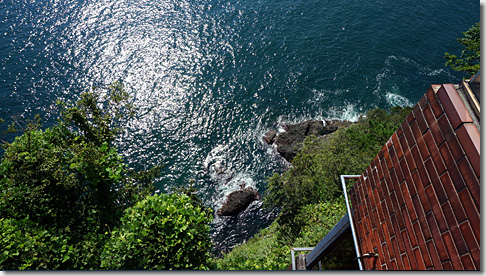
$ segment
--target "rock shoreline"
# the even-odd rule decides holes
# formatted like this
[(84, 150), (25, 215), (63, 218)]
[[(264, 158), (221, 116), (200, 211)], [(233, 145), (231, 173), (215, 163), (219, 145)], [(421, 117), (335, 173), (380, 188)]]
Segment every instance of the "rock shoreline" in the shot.
[[(302, 143), (306, 137), (313, 135), (317, 137), (325, 137), (340, 128), (348, 126), (353, 122), (346, 121), (330, 120), (328, 121), (310, 120), (295, 124), (288, 124), (282, 125), (284, 132), (279, 132), (275, 129), (268, 131), (262, 139), (269, 145), (275, 144), (277, 151), (283, 158), (289, 162), (291, 162), (296, 155), (300, 148)], [(259, 192), (251, 187), (245, 187), (244, 183), (241, 184), (241, 189), (230, 193), (222, 207), (217, 212), (217, 216), (234, 216), (245, 210), (253, 201), (262, 199)]]
[(348, 126), (353, 123), (349, 121), (329, 120), (324, 121), (316, 120), (308, 120), (295, 124), (286, 124), (282, 125), (285, 131), (280, 133), (276, 130), (269, 130), (263, 138), (263, 139), (268, 145), (276, 144), (277, 151), (283, 158), (289, 162), (291, 162), (296, 155), (302, 143), (306, 137), (313, 135), (317, 137), (325, 136), (334, 132), (339, 128)]

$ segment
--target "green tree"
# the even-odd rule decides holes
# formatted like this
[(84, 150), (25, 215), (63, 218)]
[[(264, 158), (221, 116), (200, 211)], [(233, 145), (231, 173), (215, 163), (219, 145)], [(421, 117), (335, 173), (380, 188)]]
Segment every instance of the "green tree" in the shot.
[[(127, 168), (113, 143), (121, 130), (120, 123), (133, 114), (133, 108), (129, 102), (129, 97), (120, 83), (115, 83), (105, 90), (89, 91), (82, 94), (80, 100), (74, 103), (58, 103), (61, 107), (61, 116), (57, 124), (41, 131), (38, 118), (24, 126), (17, 121), (8, 127), (10, 131), (20, 130), (24, 132), (12, 142), (4, 144), (4, 152), (0, 166), (0, 219), (4, 219), (1, 230), (14, 234), (3, 240), (4, 246), (19, 245), (15, 250), (4, 251), (5, 259), (0, 258), (0, 269), (50, 269), (63, 268), (80, 269), (99, 268), (100, 249), (106, 239), (103, 235), (118, 224), (124, 210), (153, 192), (152, 179), (160, 173), (161, 166), (157, 166), (147, 171), (135, 171)], [(39, 247), (57, 248), (59, 241), (79, 254), (74, 262), (69, 263), (67, 259), (62, 258), (62, 266), (58, 266), (56, 261), (46, 255), (34, 257), (42, 260), (42, 265), (29, 265), (32, 261), (29, 254), (21, 254), (21, 251), (38, 242)], [(17, 225), (29, 225), (30, 230), (23, 229)], [(21, 260), (13, 262), (19, 255)], [(19, 239), (23, 236), (32, 238)]]
[[(31, 124), (24, 128), (24, 133), (13, 142), (5, 145), (5, 150), (0, 167), (0, 217), (20, 219), (26, 217), (40, 225), (82, 233), (91, 231), (99, 225), (110, 226), (116, 223), (122, 211), (132, 203), (152, 192), (151, 179), (160, 167), (144, 172), (135, 172), (127, 168), (113, 143), (119, 131), (115, 126), (117, 120), (129, 115), (128, 96), (120, 85), (111, 85), (105, 96), (92, 92), (83, 93), (80, 100), (73, 105), (63, 104), (62, 116), (58, 124), (45, 130), (38, 129)], [(104, 226), (98, 231), (105, 231)]]
[(209, 228), (208, 224), (212, 219), (212, 212), (208, 212), (196, 205), (192, 199), (185, 195), (163, 194), (148, 197), (127, 210), (121, 219), (122, 225), (111, 233), (111, 237), (104, 247), (101, 265), (105, 269), (141, 270), (139, 269), (181, 270), (207, 269), (210, 262), (209, 250), (211, 245), (209, 237)]
[(471, 75), (476, 74), (480, 69), (480, 21), (471, 26), (468, 31), (464, 32), (464, 37), (458, 38), (459, 43), (464, 47), (461, 53), (460, 57), (447, 53), (443, 56), (447, 59), (446, 65), (451, 67), (453, 70), (466, 72)]

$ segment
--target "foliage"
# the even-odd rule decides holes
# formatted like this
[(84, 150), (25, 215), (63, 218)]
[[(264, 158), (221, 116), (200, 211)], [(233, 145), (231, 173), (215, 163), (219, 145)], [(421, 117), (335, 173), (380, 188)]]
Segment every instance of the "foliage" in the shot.
[(296, 221), (301, 225), (301, 230), (298, 236), (293, 239), (292, 245), (295, 247), (315, 247), (339, 221), (344, 215), (348, 215), (343, 196), (334, 201), (330, 202), (321, 202), (321, 203), (304, 206), (296, 217)]
[(447, 60), (446, 65), (451, 67), (453, 70), (466, 72), (471, 75), (476, 74), (480, 69), (480, 21), (471, 26), (466, 32), (462, 32), (465, 36), (457, 39), (460, 44), (464, 47), (459, 58), (455, 55), (452, 55), (446, 52), (444, 56)]
[(231, 252), (223, 255), (223, 257), (215, 260), (216, 265), (216, 269), (221, 270), (285, 270), (291, 262), (290, 253), (291, 246), (283, 242), (276, 237), (280, 227), (275, 220), (268, 228), (264, 229), (244, 243), (233, 248)]
[(396, 106), (387, 111), (377, 108), (371, 110), (367, 113), (365, 118), (361, 118), (358, 124), (346, 129), (347, 137), (345, 137), (347, 146), (357, 153), (362, 153), (365, 155), (374, 157), (384, 145), (391, 135), (395, 132), (405, 119), (408, 114), (412, 111), (412, 107), (402, 107)]
[(97, 103), (102, 101), (101, 95), (90, 92), (82, 94), (81, 99), (73, 106), (63, 105), (62, 118), (58, 124), (43, 131), (32, 127), (24, 128), (24, 134), (16, 138), (13, 143), (5, 145), (5, 152), (0, 165), (0, 217), (20, 219), (26, 217), (42, 226), (54, 227), (58, 229), (66, 229), (82, 234), (92, 231), (96, 225), (113, 226), (121, 215), (122, 211), (133, 202), (153, 191), (149, 181), (157, 174), (160, 167), (144, 172), (134, 172), (128, 169), (112, 143), (116, 137), (116, 131), (111, 129), (114, 118), (122, 119), (121, 111), (115, 105), (127, 100), (119, 86), (112, 86), (110, 92), (104, 97), (107, 110), (101, 109)]
[[(296, 215), (301, 225), (302, 231), (297, 235), (289, 237), (281, 233), (288, 231), (287, 227), (281, 226), (276, 220), (267, 228), (261, 231), (245, 243), (235, 247), (230, 253), (224, 254), (222, 258), (215, 260), (217, 269), (222, 270), (286, 270), (291, 263), (291, 247), (313, 247), (327, 234), (342, 217), (346, 212), (346, 208), (342, 199), (333, 202), (330, 202), (308, 205), (303, 208), (300, 213)], [(287, 239), (281, 239), (282, 235), (288, 237)]]
[(402, 108), (396, 107), (387, 112), (381, 109), (375, 109), (370, 111), (356, 123), (346, 128), (339, 129), (331, 135), (325, 138), (308, 137), (304, 142), (301, 150), (294, 159), (289, 170), (281, 174), (275, 174), (268, 179), (267, 193), (264, 199), (264, 206), (282, 208), (278, 218), (280, 225), (289, 226), (289, 235), (295, 235), (301, 231), (298, 221), (294, 220), (295, 215), (305, 205), (331, 201), (343, 194), (339, 176), (345, 174), (361, 174), (389, 138), (402, 122), (407, 114), (411, 111), (410, 107)]
[(40, 229), (32, 226), (28, 220), (18, 221), (11, 219), (6, 219), (0, 218), (0, 247), (4, 250), (0, 256), (1, 270), (20, 269), (65, 269), (75, 258), (73, 247), (69, 245), (69, 237), (62, 235), (53, 235), (51, 231)]
[(124, 89), (122, 82), (115, 82), (108, 86), (108, 91), (98, 91), (97, 93), (90, 91), (82, 93), (80, 98), (76, 103), (71, 104), (58, 101), (57, 104), (63, 107), (61, 114), (62, 118), (61, 125), (74, 125), (88, 140), (93, 142), (99, 146), (106, 142), (111, 146), (111, 144), (122, 130), (120, 126), (120, 122), (129, 117), (133, 116), (135, 111), (133, 105), (129, 102), (130, 98), (129, 94)]
[(0, 270), (40, 270), (53, 269), (57, 270), (76, 269), (90, 269), (99, 267), (100, 243), (102, 245), (103, 235), (93, 233), (81, 242), (75, 243), (72, 242), (72, 236), (67, 232), (61, 232), (52, 228), (42, 228), (37, 226), (31, 221), (27, 219), (17, 220), (0, 218), (0, 247), (4, 250), (0, 256)]
[(2, 177), (0, 184), (2, 188), (0, 204), (0, 213), (2, 217), (6, 217), (20, 219), (27, 216), (33, 221), (43, 226), (53, 226), (57, 228), (68, 228), (74, 231), (92, 230), (92, 224), (109, 223), (114, 219), (110, 217), (115, 214), (115, 193), (110, 189), (112, 184), (118, 182), (122, 178), (121, 174), (124, 167), (114, 148), (109, 149), (105, 143), (103, 147), (95, 147), (90, 142), (79, 139), (63, 129), (55, 127), (45, 131), (37, 130), (17, 138), (6, 150), (0, 169)]
[(201, 207), (193, 205), (193, 200), (185, 195), (173, 195), (158, 195), (150, 196), (139, 202), (134, 206), (126, 210), (125, 214), (121, 219), (122, 225), (111, 233), (111, 237), (105, 246), (102, 255), (102, 268), (109, 269), (157, 269), (161, 270), (184, 269), (208, 269), (210, 244), (208, 223), (212, 220), (212, 214), (205, 212)]
[[(3, 141), (5, 150), (0, 167), (0, 217), (3, 221), (2, 227), (10, 236), (4, 236), (4, 242), (17, 245), (4, 256), (11, 256), (6, 259), (0, 259), (0, 269), (94, 269), (99, 268), (99, 252), (106, 239), (104, 233), (117, 225), (124, 210), (153, 192), (152, 179), (160, 173), (160, 165), (146, 171), (136, 171), (129, 169), (122, 159), (113, 143), (121, 130), (120, 123), (133, 113), (128, 96), (120, 83), (115, 83), (105, 91), (90, 91), (83, 93), (77, 103), (60, 103), (62, 115), (57, 124), (42, 131), (39, 116), (25, 125), (15, 120), (8, 128), (10, 132), (19, 130), (24, 132), (11, 143)], [(60, 247), (68, 246), (71, 251), (63, 251), (63, 256), (45, 254), (37, 260), (30, 257), (33, 253), (24, 253), (46, 250), (54, 252)], [(74, 251), (76, 255), (76, 263), (65, 260)], [(19, 261), (9, 261), (12, 256), (21, 256)], [(17, 225), (29, 225), (23, 228)], [(66, 261), (59, 262), (59, 258)]]
[(191, 182), (189, 187), (183, 186), (176, 187), (172, 188), (172, 193), (179, 195), (185, 195), (191, 199), (193, 206), (198, 207), (202, 210), (209, 214), (210, 213), (212, 213), (212, 209), (205, 205), (202, 201), (198, 196), (197, 193), (197, 189), (193, 186), (193, 182)]

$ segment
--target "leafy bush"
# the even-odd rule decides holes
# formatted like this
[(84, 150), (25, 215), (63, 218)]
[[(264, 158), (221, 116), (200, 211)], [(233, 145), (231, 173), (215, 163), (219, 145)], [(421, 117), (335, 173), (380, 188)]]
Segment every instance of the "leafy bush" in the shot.
[(2, 224), (2, 245), (9, 248), (0, 260), (0, 267), (7, 269), (99, 269), (101, 248), (106, 240), (104, 233), (118, 224), (124, 210), (153, 191), (152, 179), (159, 174), (161, 166), (157, 166), (147, 171), (134, 171), (127, 168), (113, 143), (120, 131), (119, 122), (131, 114), (131, 107), (128, 103), (128, 96), (120, 84), (114, 84), (102, 93), (88, 92), (82, 94), (80, 100), (73, 104), (61, 103), (61, 118), (57, 124), (41, 131), (39, 117), (25, 125), (17, 121), (9, 126), (9, 131), (23, 130), (23, 134), (19, 136), (11, 143), (3, 141), (5, 150), (0, 167), (0, 217)]
[(294, 238), (292, 243), (293, 247), (314, 247), (324, 238), (347, 212), (347, 211), (343, 196), (339, 199), (332, 202), (323, 202), (321, 203), (308, 205), (302, 208), (295, 221), (301, 226), (301, 231), (298, 236)]
[(36, 128), (26, 127), (22, 135), (15, 138), (15, 142), (4, 145), (5, 150), (0, 167), (0, 217), (7, 218), (22, 219), (26, 217), (40, 225), (61, 229), (65, 228), (82, 235), (95, 229), (104, 231), (103, 227), (99, 228), (96, 226), (113, 226), (118, 220), (124, 209), (134, 202), (152, 191), (151, 180), (158, 172), (160, 166), (146, 172), (134, 172), (128, 169), (112, 143), (116, 137), (117, 132), (113, 120), (122, 118), (123, 111), (113, 107), (102, 109), (99, 105), (104, 104), (110, 106), (120, 104), (128, 99), (119, 86), (113, 86), (103, 101), (100, 93), (83, 93), (80, 100), (72, 105), (63, 104), (62, 118), (57, 125), (43, 131)]
[(43, 226), (52, 226), (58, 228), (69, 228), (73, 231), (85, 232), (93, 230), (93, 224), (111, 224), (116, 209), (115, 202), (116, 194), (110, 188), (120, 180), (124, 165), (114, 148), (109, 149), (105, 144), (98, 148), (88, 142), (80, 141), (70, 133), (56, 127), (45, 131), (37, 130), (17, 138), (6, 150), (0, 168), (2, 178), (0, 182), (0, 216), (19, 219), (26, 217)]
[(0, 256), (0, 270), (6, 270), (29, 269), (64, 269), (70, 265), (75, 258), (73, 247), (69, 245), (69, 237), (65, 235), (57, 235), (48, 230), (35, 228), (30, 221), (26, 220), (18, 221), (11, 219), (6, 219), (0, 218), (0, 246), (2, 249)]
[(0, 270), (46, 270), (50, 269), (59, 270), (76, 269), (80, 270), (87, 269), (95, 269), (99, 268), (100, 264), (99, 256), (103, 245), (106, 238), (101, 234), (91, 233), (83, 238), (81, 242), (73, 242), (72, 233), (60, 231), (53, 228), (42, 228), (37, 225), (28, 219), (18, 220), (0, 218), (0, 248), (4, 249), (0, 257)]
[(125, 214), (121, 219), (122, 225), (111, 233), (111, 237), (105, 245), (101, 258), (101, 266), (105, 269), (156, 269), (163, 270), (182, 269), (186, 270), (193, 269), (208, 269), (210, 259), (209, 252), (211, 244), (209, 237), (209, 228), (208, 224), (212, 218), (212, 214), (204, 211), (199, 206), (195, 206), (192, 199), (185, 195), (173, 195), (158, 195), (150, 196), (139, 202), (134, 206), (126, 210)]

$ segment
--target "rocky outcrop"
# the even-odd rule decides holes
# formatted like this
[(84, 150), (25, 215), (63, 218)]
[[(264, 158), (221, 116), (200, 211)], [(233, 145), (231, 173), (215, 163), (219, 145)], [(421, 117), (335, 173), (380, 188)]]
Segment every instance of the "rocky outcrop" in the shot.
[(268, 131), (266, 135), (263, 138), (263, 139), (267, 144), (271, 144), (273, 143), (275, 138), (277, 134), (277, 130), (271, 130), (269, 131)]
[(226, 201), (223, 205), (218, 211), (217, 214), (220, 216), (233, 216), (238, 214), (246, 209), (252, 202), (256, 200), (260, 200), (261, 197), (258, 191), (257, 191), (251, 187), (247, 187), (237, 191), (230, 193)]
[(263, 139), (266, 143), (271, 144), (275, 143), (279, 154), (288, 161), (291, 162), (296, 155), (299, 149), (299, 145), (304, 141), (305, 137), (312, 135), (317, 137), (329, 134), (335, 131), (339, 128), (351, 124), (351, 122), (343, 121), (324, 121), (327, 123), (324, 125), (323, 121), (314, 120), (310, 120), (295, 124), (282, 125), (286, 132), (278, 133), (274, 130), (271, 130), (265, 135)]

